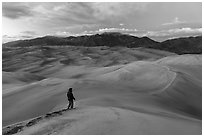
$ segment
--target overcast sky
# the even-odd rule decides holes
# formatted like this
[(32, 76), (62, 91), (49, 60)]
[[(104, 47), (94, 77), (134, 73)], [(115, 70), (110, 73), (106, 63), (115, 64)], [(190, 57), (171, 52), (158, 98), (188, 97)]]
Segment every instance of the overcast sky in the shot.
[(112, 3), (92, 3), (88, 2), (84, 3), (38, 3), (7, 3), (2, 3), (3, 42), (11, 41), (19, 39), (25, 39), (48, 35), (65, 36), (76, 35), (93, 34), (107, 32), (121, 32), (141, 37), (142, 36), (147, 36), (155, 40), (160, 41), (166, 40), (166, 39), (184, 36), (190, 36), (201, 35), (202, 21), (202, 2), (192, 3), (143, 3), (139, 2), (129, 3), (122, 3), (118, 2)]

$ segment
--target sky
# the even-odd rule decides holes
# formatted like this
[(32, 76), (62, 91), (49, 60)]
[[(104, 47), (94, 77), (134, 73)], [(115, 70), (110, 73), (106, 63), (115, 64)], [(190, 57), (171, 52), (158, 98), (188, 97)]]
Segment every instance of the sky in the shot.
[(13, 2), (2, 2), (2, 30), (3, 38), (2, 36), (3, 43), (16, 40), (24, 39), (28, 39), (50, 35), (64, 37), (73, 36), (88, 35), (107, 32), (119, 32), (140, 37), (146, 36), (157, 41), (163, 41), (169, 39), (180, 37), (202, 35), (202, 3), (200, 2), (150, 2), (95, 2), (54, 2), (23, 2), (19, 3)]

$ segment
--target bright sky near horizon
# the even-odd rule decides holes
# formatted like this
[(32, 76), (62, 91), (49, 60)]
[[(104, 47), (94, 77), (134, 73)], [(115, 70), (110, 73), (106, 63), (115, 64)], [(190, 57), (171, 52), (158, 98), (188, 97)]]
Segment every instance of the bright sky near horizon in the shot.
[(2, 26), (3, 42), (13, 41), (14, 40), (34, 38), (47, 35), (62, 36), (69, 36), (74, 35), (74, 36), (107, 32), (119, 32), (134, 35), (139, 37), (146, 36), (158, 41), (162, 41), (171, 38), (187, 36), (193, 36), (202, 35), (202, 3), (200, 2), (159, 2), (107, 2), (67, 2), (69, 3), (61, 2), (43, 2), (45, 3), (37, 2), (23, 2), (19, 3), (13, 2), (2, 2)]

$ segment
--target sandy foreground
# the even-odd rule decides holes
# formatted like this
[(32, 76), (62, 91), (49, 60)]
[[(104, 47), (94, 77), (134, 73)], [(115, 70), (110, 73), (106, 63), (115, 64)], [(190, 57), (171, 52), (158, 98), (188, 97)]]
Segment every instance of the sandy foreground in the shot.
[[(126, 64), (107, 67), (66, 66), (60, 64), (53, 68), (44, 72), (46, 79), (30, 74), (9, 72), (3, 72), (3, 83), (2, 114), (3, 134), (96, 134), (116, 134), (114, 135), (124, 134), (202, 134), (202, 59), (201, 55), (174, 55), (154, 61), (137, 61)], [(75, 104), (76, 109), (70, 110), (64, 110), (67, 106), (66, 92), (68, 87), (72, 87), (76, 99)]]

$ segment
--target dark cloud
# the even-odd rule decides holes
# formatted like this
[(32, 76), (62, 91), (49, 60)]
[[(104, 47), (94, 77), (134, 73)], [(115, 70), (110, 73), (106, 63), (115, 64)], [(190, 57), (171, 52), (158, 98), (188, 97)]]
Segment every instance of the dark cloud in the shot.
[(32, 13), (29, 6), (27, 6), (23, 3), (16, 3), (12, 2), (12, 3), (3, 2), (2, 5), (2, 15), (5, 17), (13, 19), (17, 19), (23, 17), (32, 16)]

